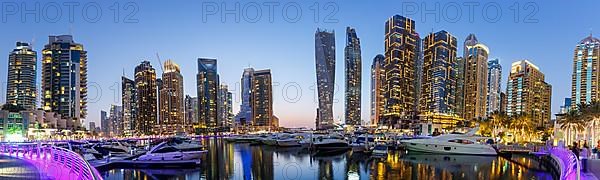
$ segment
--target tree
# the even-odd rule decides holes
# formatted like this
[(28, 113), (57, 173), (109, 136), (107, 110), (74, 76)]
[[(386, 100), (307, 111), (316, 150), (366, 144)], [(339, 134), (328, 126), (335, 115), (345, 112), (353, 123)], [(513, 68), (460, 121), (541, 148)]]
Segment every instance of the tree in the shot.
[(505, 126), (511, 121), (506, 121), (509, 119), (507, 115), (503, 112), (496, 111), (491, 114), (490, 122), (492, 127), (492, 136), (495, 140), (495, 138), (498, 133), (498, 129), (503, 128), (507, 127)]
[(512, 117), (512, 122), (510, 125), (514, 135), (518, 135), (517, 137), (521, 138), (521, 141), (525, 139), (525, 136), (527, 136), (527, 140), (531, 140), (531, 135), (534, 129), (534, 123), (531, 117), (524, 113), (520, 114)]
[(562, 119), (558, 122), (562, 129), (567, 129), (567, 134), (568, 138), (566, 143), (569, 144), (572, 142), (572, 131), (574, 130), (576, 135), (579, 131), (584, 131), (584, 122), (581, 117), (581, 112), (577, 110), (571, 110), (566, 113)]

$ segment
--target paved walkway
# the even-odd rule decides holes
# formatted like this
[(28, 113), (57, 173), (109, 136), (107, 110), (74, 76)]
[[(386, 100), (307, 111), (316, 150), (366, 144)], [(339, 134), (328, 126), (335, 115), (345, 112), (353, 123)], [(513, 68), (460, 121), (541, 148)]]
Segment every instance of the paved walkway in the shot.
[(588, 160), (588, 173), (582, 173), (582, 179), (598, 180), (597, 176), (598, 177), (600, 177), (600, 159), (592, 159)]
[(26, 161), (10, 157), (0, 156), (0, 180), (21, 180), (21, 179), (25, 180), (44, 179), (40, 175), (40, 173), (36, 167), (32, 164)]

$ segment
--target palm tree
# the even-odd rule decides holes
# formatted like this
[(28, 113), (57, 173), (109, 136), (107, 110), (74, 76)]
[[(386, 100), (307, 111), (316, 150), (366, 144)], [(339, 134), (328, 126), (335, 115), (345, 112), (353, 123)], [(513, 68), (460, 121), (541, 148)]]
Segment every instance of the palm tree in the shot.
[(506, 126), (509, 121), (506, 121), (509, 119), (507, 115), (503, 112), (496, 111), (492, 113), (491, 116), (490, 122), (492, 126), (492, 137), (495, 138), (498, 132), (498, 129), (503, 128)]
[(520, 114), (512, 117), (511, 129), (513, 130), (513, 134), (518, 134), (518, 136), (516, 136), (521, 138), (521, 140), (525, 139), (526, 135), (528, 140), (531, 140), (531, 134), (534, 129), (534, 123), (531, 117), (524, 113)]
[(562, 129), (567, 129), (568, 133), (567, 133), (568, 138), (567, 139), (567, 144), (571, 144), (572, 140), (572, 135), (571, 131), (575, 129), (575, 131), (576, 136), (579, 131), (583, 131), (584, 129), (584, 122), (581, 117), (581, 112), (577, 110), (571, 110), (566, 113), (562, 119), (558, 122), (560, 125)]
[[(591, 128), (585, 128), (590, 130), (589, 134), (591, 135), (591, 140), (593, 144), (596, 140), (596, 128), (597, 122), (600, 118), (600, 102), (595, 100), (588, 103), (581, 103), (577, 105), (577, 110), (579, 111), (581, 118), (581, 120), (583, 120), (585, 126), (589, 126)], [(587, 133), (588, 135), (587, 129), (584, 133), (584, 135), (587, 139)]]

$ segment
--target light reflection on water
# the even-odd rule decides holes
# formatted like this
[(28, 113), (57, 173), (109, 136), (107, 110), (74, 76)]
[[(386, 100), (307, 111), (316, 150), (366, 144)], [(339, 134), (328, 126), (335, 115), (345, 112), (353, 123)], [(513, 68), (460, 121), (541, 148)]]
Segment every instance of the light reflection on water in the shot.
[(216, 139), (208, 139), (201, 142), (209, 149), (209, 153), (202, 159), (202, 163), (199, 167), (191, 169), (114, 169), (102, 173), (105, 179), (179, 179), (183, 180), (200, 179), (229, 179), (290, 180), (295, 179), (308, 180), (315, 179), (334, 180), (372, 179), (386, 180), (405, 179), (552, 179), (551, 174), (535, 160), (519, 156), (514, 156), (509, 159), (501, 157), (441, 155), (411, 153), (407, 154), (398, 151), (390, 152), (387, 156), (375, 158), (370, 156), (348, 152), (336, 155), (320, 156), (311, 156), (310, 152), (297, 148), (279, 148), (268, 146), (258, 146), (254, 145), (229, 143)]

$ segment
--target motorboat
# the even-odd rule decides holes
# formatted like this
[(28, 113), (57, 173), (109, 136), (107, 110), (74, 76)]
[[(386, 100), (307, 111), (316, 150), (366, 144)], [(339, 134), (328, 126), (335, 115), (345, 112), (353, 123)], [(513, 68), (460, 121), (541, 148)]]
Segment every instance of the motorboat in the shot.
[(388, 154), (388, 146), (383, 144), (378, 144), (376, 145), (375, 145), (372, 151), (372, 154), (376, 156), (384, 156)]
[(300, 139), (296, 138), (297, 137), (292, 135), (286, 134), (285, 134), (278, 137), (278, 139), (276, 141), (276, 145), (282, 147), (286, 147), (301, 146), (300, 141)]
[(279, 134), (272, 134), (272, 135), (265, 137), (260, 140), (260, 142), (266, 145), (270, 145), (272, 146), (277, 145), (278, 135)]
[(419, 139), (401, 140), (401, 143), (410, 151), (411, 151), (440, 154), (452, 154), (475, 155), (489, 155), (493, 156), (497, 155), (497, 151), (494, 147), (484, 142), (489, 138), (487, 137), (483, 137), (466, 134), (446, 134), (438, 136), (427, 139)]
[(362, 134), (355, 138), (354, 141), (349, 144), (349, 145), (352, 149), (353, 152), (357, 152), (361, 153), (370, 151), (369, 146), (374, 143), (374, 138), (372, 135), (368, 135)]
[(130, 153), (132, 149), (128, 143), (119, 141), (111, 141), (103, 144), (101, 144), (95, 148), (96, 150), (105, 155), (109, 153), (114, 154), (126, 154)]
[(202, 150), (194, 148), (187, 148), (179, 149), (185, 146), (191, 146), (189, 145), (184, 145), (173, 143), (167, 142), (163, 142), (158, 145), (154, 147), (149, 151), (137, 158), (138, 161), (164, 161), (187, 160), (193, 160), (200, 159), (202, 155), (208, 151)]
[(313, 145), (316, 150), (321, 151), (335, 150), (348, 149), (349, 147), (349, 143), (342, 137), (338, 135), (335, 135), (331, 134), (333, 135), (321, 136), (313, 137)]

